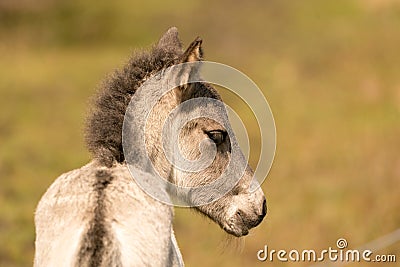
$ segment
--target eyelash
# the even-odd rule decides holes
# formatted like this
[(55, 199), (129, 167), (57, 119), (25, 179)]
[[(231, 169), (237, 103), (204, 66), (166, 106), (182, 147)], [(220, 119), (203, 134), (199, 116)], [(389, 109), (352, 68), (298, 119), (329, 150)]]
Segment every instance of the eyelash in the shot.
[(225, 141), (227, 133), (225, 131), (219, 130), (212, 130), (214, 131), (210, 131), (206, 132), (206, 133), (211, 140), (217, 145), (219, 145), (223, 143)]

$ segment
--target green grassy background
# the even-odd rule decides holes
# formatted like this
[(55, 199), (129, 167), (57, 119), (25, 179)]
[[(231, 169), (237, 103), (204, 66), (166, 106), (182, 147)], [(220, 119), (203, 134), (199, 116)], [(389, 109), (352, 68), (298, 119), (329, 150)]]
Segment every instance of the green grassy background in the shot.
[[(34, 209), (41, 196), (56, 177), (62, 173), (81, 166), (90, 160), (82, 139), (82, 128), (89, 97), (105, 74), (122, 65), (133, 49), (146, 47), (153, 42), (170, 26), (177, 26), (186, 45), (199, 34), (203, 38), (206, 59), (230, 65), (244, 72), (261, 87), (274, 113), (277, 129), (277, 152), (272, 170), (263, 185), (269, 204), (269, 217), (247, 237), (239, 240), (229, 238), (212, 222), (187, 209), (176, 209), (175, 227), (178, 240), (187, 266), (289, 266), (293, 263), (257, 263), (256, 252), (266, 244), (272, 249), (323, 249), (335, 245), (337, 238), (346, 237), (350, 248), (355, 248), (400, 227), (400, 70), (400, 2), (395, 0), (301, 1), (276, 0), (262, 1), (164, 1), (121, 1), (1, 0), (0, 8), (0, 266), (31, 266), (34, 250)], [(396, 243), (378, 252), (393, 254), (400, 260), (400, 244)], [(308, 266), (304, 262), (295, 266)], [(396, 266), (387, 263), (380, 266)]]

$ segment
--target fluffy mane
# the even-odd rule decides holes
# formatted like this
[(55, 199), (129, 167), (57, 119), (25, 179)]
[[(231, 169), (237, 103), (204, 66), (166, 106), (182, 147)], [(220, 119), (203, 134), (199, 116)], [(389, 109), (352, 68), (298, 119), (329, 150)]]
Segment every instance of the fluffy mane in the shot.
[(145, 79), (152, 74), (177, 63), (179, 57), (183, 55), (181, 44), (177, 36), (177, 32), (176, 28), (171, 28), (150, 51), (138, 53), (134, 53), (123, 68), (115, 71), (104, 80), (93, 100), (92, 107), (89, 112), (86, 122), (85, 133), (85, 138), (88, 149), (95, 159), (99, 160), (103, 164), (110, 167), (115, 161), (123, 163), (124, 159), (122, 144), (122, 127), (126, 110), (132, 96)]

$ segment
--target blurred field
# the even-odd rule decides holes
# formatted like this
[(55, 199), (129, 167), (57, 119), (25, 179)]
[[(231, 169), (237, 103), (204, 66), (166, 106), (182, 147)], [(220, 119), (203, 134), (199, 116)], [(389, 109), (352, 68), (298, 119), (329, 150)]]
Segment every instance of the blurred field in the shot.
[[(269, 217), (245, 239), (232, 241), (212, 222), (187, 209), (176, 209), (175, 227), (178, 240), (187, 266), (308, 266), (303, 263), (257, 262), (256, 252), (266, 245), (274, 249), (324, 249), (335, 245), (337, 239), (344, 236), (352, 249), (400, 228), (400, 33), (400, 1), (393, 0), (283, 1), (215, 1), (209, 4), (198, 1), (171, 1), (160, 4), (156, 1), (101, 1), (1, 0), (0, 5), (0, 261), (0, 266), (31, 266), (34, 250), (34, 209), (41, 196), (56, 177), (64, 172), (81, 166), (90, 160), (83, 143), (82, 130), (88, 99), (104, 75), (122, 64), (134, 48), (143, 48), (155, 41), (171, 25), (177, 26), (186, 45), (199, 34), (203, 38), (206, 59), (230, 65), (244, 72), (262, 88), (274, 113), (277, 129), (277, 152), (273, 167), (263, 187), (269, 203)], [(377, 253), (395, 254), (400, 262), (400, 242)], [(387, 263), (380, 266), (397, 266)]]

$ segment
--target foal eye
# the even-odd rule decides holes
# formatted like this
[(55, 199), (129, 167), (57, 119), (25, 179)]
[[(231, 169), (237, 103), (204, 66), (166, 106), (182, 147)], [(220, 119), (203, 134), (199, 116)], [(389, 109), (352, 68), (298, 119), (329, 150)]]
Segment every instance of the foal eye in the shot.
[(224, 142), (227, 134), (225, 131), (217, 130), (212, 130), (214, 131), (210, 131), (206, 132), (206, 133), (211, 140), (217, 145), (218, 145)]

